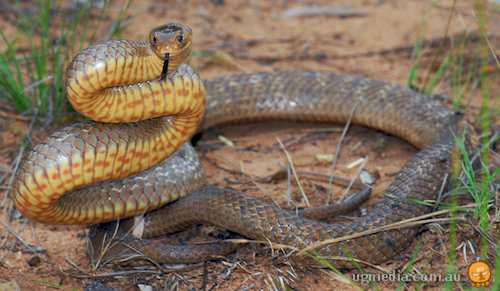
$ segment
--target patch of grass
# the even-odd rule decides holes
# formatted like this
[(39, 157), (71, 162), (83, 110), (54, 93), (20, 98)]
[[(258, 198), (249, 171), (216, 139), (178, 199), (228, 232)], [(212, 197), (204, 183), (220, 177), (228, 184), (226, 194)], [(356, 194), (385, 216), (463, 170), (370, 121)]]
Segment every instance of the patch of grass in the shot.
[[(494, 183), (495, 179), (500, 173), (499, 169), (490, 170), (490, 145), (496, 140), (491, 140), (491, 122), (494, 109), (491, 106), (491, 88), (490, 84), (492, 76), (489, 62), (491, 49), (487, 36), (486, 19), (486, 9), (484, 1), (476, 0), (474, 7), (479, 36), (476, 48), (471, 52), (470, 48), (471, 38), (467, 34), (453, 42), (451, 47), (446, 50), (439, 48), (427, 68), (422, 63), (422, 41), (419, 37), (415, 44), (414, 51), (415, 60), (408, 75), (408, 86), (427, 95), (433, 94), (437, 86), (447, 78), (453, 94), (452, 104), (453, 108), (468, 111), (470, 100), (475, 92), (479, 91), (481, 96), (481, 105), (475, 121), (481, 132), (480, 143), (478, 147), (479, 157), (473, 157), (479, 160), (475, 162), (471, 156), (473, 152), (466, 147), (466, 143), (463, 136), (458, 137), (456, 142), (460, 157), (459, 169), (462, 173), (462, 179), (454, 181), (451, 191), (451, 203), (445, 207), (450, 207), (452, 217), (455, 217), (460, 209), (457, 202), (459, 195), (467, 195), (475, 202), (474, 216), (478, 222), (478, 228), (486, 234), (492, 226), (490, 215), (492, 203), (495, 197)], [(456, 249), (457, 243), (457, 223), (453, 219), (449, 229), (449, 245), (447, 273), (452, 274), (458, 272), (456, 267), (457, 255)], [(482, 236), (477, 257), (492, 260), (488, 256), (489, 245), (486, 237)], [(454, 290), (456, 282), (448, 282), (444, 285), (447, 290)], [(496, 275), (500, 273), (500, 266), (497, 255), (495, 271)], [(449, 16), (454, 15), (454, 5)], [(498, 67), (498, 60), (493, 65)], [(458, 173), (452, 174), (458, 178)], [(447, 28), (445, 34), (449, 33)]]
[[(474, 202), (473, 216), (477, 223), (477, 228), (483, 233), (487, 233), (492, 227), (492, 208), (495, 197), (494, 182), (500, 173), (500, 169), (496, 168), (492, 170), (490, 162), (490, 146), (499, 138), (491, 139), (491, 128), (492, 116), (499, 113), (499, 109), (491, 108), (492, 91), (491, 86), (493, 76), (491, 72), (499, 69), (499, 64), (495, 55), (493, 66), (490, 62), (493, 50), (488, 39), (486, 23), (486, 9), (484, 0), (475, 0), (474, 11), (478, 28), (474, 35), (467, 32), (433, 50), (430, 57), (424, 46), (424, 37), (418, 37), (414, 45), (413, 58), (413, 64), (410, 68), (407, 79), (407, 86), (426, 95), (433, 95), (439, 86), (450, 87), (453, 98), (449, 101), (454, 109), (466, 112), (466, 116), (470, 116), (470, 103), (474, 95), (480, 93), (481, 102), (479, 111), (475, 117), (475, 123), (481, 132), (480, 143), (476, 151), (466, 146), (465, 135), (457, 136), (456, 143), (455, 164), (450, 175), (451, 179), (450, 200), (440, 203), (441, 207), (449, 209), (450, 217), (447, 260), (446, 271), (446, 278), (459, 278), (455, 275), (462, 271), (457, 268), (458, 254), (457, 250), (459, 229), (457, 216), (470, 212), (459, 204), (459, 199), (468, 198)], [(495, 263), (495, 277), (492, 287), (494, 291), (500, 289), (500, 254), (496, 258), (488, 257), (488, 253), (491, 249), (487, 239), (482, 234), (477, 254), (471, 256), (473, 261), (477, 257)], [(445, 281), (444, 286), (445, 290), (468, 289), (467, 285), (456, 281)], [(444, 34), (445, 38), (451, 38), (448, 34), (451, 21), (455, 13), (455, 7), (456, 1), (454, 1)], [(329, 262), (315, 257), (317, 261), (333, 271), (337, 271)], [(414, 288), (421, 288), (418, 283), (410, 283)], [(398, 288), (403, 289), (408, 287), (402, 282)], [(496, 254), (499, 254), (500, 246), (497, 242)], [(427, 204), (426, 200), (415, 203)], [(466, 277), (461, 281), (467, 281)], [(370, 284), (370, 288), (376, 287)]]
[[(17, 111), (44, 119), (48, 123), (62, 114), (71, 109), (66, 97), (64, 77), (66, 66), (76, 52), (102, 36), (98, 36), (109, 8), (108, 1), (100, 2), (104, 4), (98, 7), (94, 1), (85, 1), (70, 5), (67, 1), (57, 2), (46, 0), (38, 0), (28, 8), (19, 1), (13, 5), (16, 12), (12, 26), (16, 28), (14, 37), (8, 38), (4, 29), (0, 27), (0, 36), (5, 48), (0, 54), (0, 98), (12, 104)], [(105, 38), (111, 38), (120, 33), (123, 27), (125, 13), (129, 5), (129, 0), (112, 24), (111, 28)]]

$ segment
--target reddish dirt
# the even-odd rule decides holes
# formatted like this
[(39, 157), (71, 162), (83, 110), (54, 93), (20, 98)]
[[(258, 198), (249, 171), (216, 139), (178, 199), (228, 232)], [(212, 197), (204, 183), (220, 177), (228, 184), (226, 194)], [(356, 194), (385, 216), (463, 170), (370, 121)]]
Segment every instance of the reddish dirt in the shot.
[[(367, 14), (363, 16), (342, 18), (329, 16), (303, 17), (284, 19), (279, 17), (285, 9), (301, 5), (302, 1), (225, 1), (225, 5), (215, 5), (216, 1), (169, 1), (164, 4), (154, 1), (147, 0), (134, 2), (130, 9), (131, 21), (124, 33), (124, 38), (145, 38), (151, 28), (168, 21), (179, 21), (189, 24), (195, 32), (194, 49), (215, 51), (227, 57), (193, 57), (193, 64), (205, 79), (220, 75), (283, 69), (298, 69), (360, 74), (401, 84), (405, 83), (412, 60), (411, 49), (406, 53), (393, 53), (354, 57), (354, 55), (405, 46), (411, 47), (419, 35), (428, 40), (444, 36), (452, 1), (442, 1), (435, 5), (430, 1), (335, 1), (340, 5), (348, 5)], [(271, 175), (288, 163), (277, 139), (282, 140), (298, 171), (331, 174), (331, 163), (318, 161), (317, 154), (334, 154), (342, 126), (274, 124), (257, 124), (221, 128), (204, 136), (200, 150), (207, 176), (211, 183), (240, 190), (259, 198), (286, 207), (286, 180), (269, 183), (258, 182), (258, 178)], [(43, 248), (45, 252), (31, 255), (0, 225), (0, 281), (15, 280), (23, 289), (42, 290), (50, 289), (79, 290), (90, 280), (77, 279), (67, 273), (73, 270), (67, 258), (85, 270), (89, 270), (89, 262), (85, 254), (86, 227), (76, 226), (52, 226), (35, 223), (22, 224), (17, 220), (10, 223), (13, 230), (28, 243)], [(354, 285), (347, 283), (333, 272), (312, 267), (302, 262), (291, 262), (272, 259), (270, 251), (262, 248), (246, 247), (225, 261), (208, 263), (208, 288), (225, 289), (269, 289), (279, 285), (279, 278), (285, 278), (288, 285), (296, 289), (355, 289)], [(344, 141), (335, 174), (351, 178), (358, 168), (347, 169), (347, 165), (361, 157), (368, 157), (367, 170), (380, 176), (375, 189), (376, 193), (369, 203), (377, 200), (377, 194), (391, 181), (392, 177), (416, 150), (401, 140), (354, 126)], [(431, 226), (410, 249), (399, 257), (381, 266), (388, 270), (399, 270), (404, 267), (416, 246), (420, 247), (415, 268), (426, 274), (444, 274), (446, 270), (447, 232), (446, 227)], [(106, 280), (107, 286), (136, 291), (136, 285), (142, 282), (161, 288), (177, 281), (182, 289), (202, 287), (203, 268), (198, 268), (186, 273), (143, 276), (112, 277)], [(2, 171), (8, 173), (22, 135), (26, 130), (28, 123), (13, 114), (8, 116), (0, 115), (0, 164)], [(448, 35), (476, 29), (472, 6), (459, 0), (457, 14), (453, 17)], [(327, 183), (300, 179), (314, 206), (326, 202)], [(480, 103), (479, 94), (474, 94), (466, 117), (472, 121)], [(206, 150), (208, 144), (220, 144), (217, 134), (232, 140), (236, 146), (223, 146), (213, 150)], [(459, 243), (476, 239), (472, 231), (460, 230)], [(392, 289), (401, 283), (383, 282), (377, 284), (382, 289)], [(441, 282), (424, 282), (423, 286), (438, 289)], [(293, 197), (300, 203), (297, 185), (292, 183)], [(461, 258), (459, 268), (463, 281), (466, 262)], [(36, 256), (42, 260), (35, 266), (29, 266), (28, 261)], [(449, 86), (445, 84), (436, 91), (451, 94)], [(4, 21), (0, 20), (8, 33), (15, 30)], [(121, 3), (112, 4), (112, 11), (118, 11)], [(342, 188), (334, 187), (337, 197), (343, 193)], [(418, 288), (419, 284), (408, 283), (409, 289)], [(324, 6), (332, 1), (313, 1)], [(499, 20), (491, 17), (490, 28)], [(356, 272), (344, 274), (349, 279)], [(3, 106), (0, 111), (13, 112)], [(369, 286), (358, 282), (361, 287)]]

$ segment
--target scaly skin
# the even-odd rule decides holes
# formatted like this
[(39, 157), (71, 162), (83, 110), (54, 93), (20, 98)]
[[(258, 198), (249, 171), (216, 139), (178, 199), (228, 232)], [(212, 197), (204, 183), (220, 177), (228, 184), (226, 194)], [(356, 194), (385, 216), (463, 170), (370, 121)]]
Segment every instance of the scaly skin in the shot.
[[(159, 59), (148, 43), (141, 41), (109, 41), (88, 48), (76, 55), (67, 72), (67, 85), (69, 99), (75, 109), (90, 118), (107, 124), (93, 122), (73, 124), (66, 127), (50, 136), (45, 142), (34, 147), (25, 159), (17, 177), (13, 193), (16, 206), (27, 217), (47, 223), (82, 224), (113, 220), (146, 212), (178, 197), (162, 191), (155, 191), (164, 188), (164, 182), (159, 187), (153, 176), (138, 178), (141, 182), (124, 187), (122, 182), (94, 185), (99, 182), (125, 178), (148, 169), (164, 160), (188, 140), (197, 129), (204, 114), (205, 96), (203, 84), (195, 71), (187, 65), (177, 66), (177, 60), (173, 61), (175, 73), (165, 80), (158, 79), (162, 71), (163, 60)], [(76, 207), (72, 201), (79, 201), (86, 196), (93, 200), (90, 207)], [(117, 123), (124, 121), (141, 121), (133, 123)], [(113, 196), (120, 196), (119, 200), (114, 200)], [(182, 55), (182, 61), (187, 57)]]
[[(449, 171), (453, 144), (451, 131), (455, 129), (457, 116), (429, 98), (399, 86), (355, 76), (344, 76), (331, 73), (283, 72), (248, 74), (224, 77), (202, 83), (190, 67), (175, 60), (174, 72), (165, 80), (159, 80), (163, 60), (156, 58), (144, 42), (112, 41), (88, 49), (77, 56), (68, 74), (68, 92), (71, 101), (77, 110), (97, 120), (109, 122), (138, 121), (128, 124), (81, 123), (65, 127), (34, 148), (24, 161), (14, 186), (14, 199), (19, 210), (30, 218), (48, 223), (97, 223), (131, 216), (152, 210), (195, 191), (177, 202), (145, 215), (143, 238), (147, 238), (174, 231), (193, 223), (209, 222), (255, 239), (303, 247), (316, 241), (343, 236), (406, 219), (428, 212), (430, 208), (409, 202), (407, 198), (434, 199)], [(187, 145), (161, 163), (194, 133), (203, 116), (205, 102), (207, 106), (201, 129), (225, 123), (274, 120), (345, 123), (354, 109), (352, 123), (377, 129), (402, 138), (422, 150), (401, 170), (387, 190), (387, 195), (367, 215), (347, 224), (328, 224), (309, 220), (231, 190), (202, 187), (205, 183), (199, 162), (193, 149)], [(400, 253), (414, 237), (416, 227), (377, 233), (324, 247), (318, 252), (327, 256), (349, 255), (378, 264)], [(185, 259), (176, 255), (176, 250), (148, 240), (141, 241), (128, 237), (124, 242), (160, 262), (179, 262)], [(91, 232), (94, 247), (99, 249), (100, 239), (110, 231), (110, 227), (94, 227)], [(209, 258), (209, 251), (188, 251), (186, 262)], [(211, 248), (223, 254), (229, 250), (216, 245)], [(203, 86), (208, 94), (205, 100)], [(108, 178), (120, 180), (103, 181)], [(338, 266), (347, 266), (339, 261)]]

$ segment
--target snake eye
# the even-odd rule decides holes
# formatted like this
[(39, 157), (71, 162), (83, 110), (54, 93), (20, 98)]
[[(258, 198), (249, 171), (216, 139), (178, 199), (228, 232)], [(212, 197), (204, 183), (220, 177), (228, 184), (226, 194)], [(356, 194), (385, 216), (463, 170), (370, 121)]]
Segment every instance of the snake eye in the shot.
[(155, 44), (157, 43), (157, 39), (156, 36), (153, 36), (152, 40), (152, 44), (156, 45)]
[(176, 41), (180, 44), (182, 44), (184, 40), (184, 39), (183, 35), (179, 35), (176, 37)]

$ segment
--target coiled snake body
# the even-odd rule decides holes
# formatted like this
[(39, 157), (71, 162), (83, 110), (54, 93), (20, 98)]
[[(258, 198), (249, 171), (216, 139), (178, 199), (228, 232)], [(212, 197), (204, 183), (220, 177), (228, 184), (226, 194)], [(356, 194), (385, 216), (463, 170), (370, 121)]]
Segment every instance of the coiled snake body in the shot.
[[(450, 168), (453, 143), (451, 131), (456, 127), (456, 114), (424, 96), (399, 86), (355, 76), (296, 71), (249, 74), (217, 78), (203, 83), (193, 69), (184, 63), (191, 52), (191, 30), (182, 24), (170, 24), (153, 30), (149, 42), (113, 41), (98, 44), (79, 53), (68, 70), (67, 85), (69, 98), (75, 109), (99, 122), (82, 122), (65, 127), (34, 148), (24, 160), (14, 186), (14, 200), (18, 209), (29, 218), (47, 223), (84, 224), (110, 221), (148, 212), (145, 216), (143, 237), (147, 238), (174, 231), (193, 223), (208, 222), (231, 230), (253, 239), (275, 242), (300, 248), (318, 241), (352, 234), (392, 223), (428, 212), (430, 208), (410, 200), (434, 200)], [(421, 149), (401, 170), (386, 191), (386, 196), (366, 215), (346, 224), (329, 224), (310, 220), (231, 190), (207, 187), (196, 153), (189, 145), (183, 145), (197, 130), (200, 124), (202, 129), (223, 123), (271, 120), (345, 123), (354, 107), (352, 122), (393, 134)], [(414, 239), (415, 227), (380, 232), (324, 246), (317, 251), (324, 256), (349, 256), (374, 263), (380, 263), (400, 253)], [(163, 262), (196, 260), (196, 258), (178, 259), (182, 248), (172, 249), (157, 244), (150, 248), (148, 240), (134, 242), (145, 254)], [(150, 211), (184, 196), (178, 201), (155, 211)], [(99, 237), (99, 227), (90, 232)], [(339, 266), (346, 266), (344, 262), (335, 262)]]

